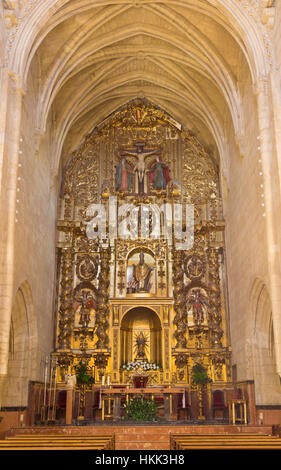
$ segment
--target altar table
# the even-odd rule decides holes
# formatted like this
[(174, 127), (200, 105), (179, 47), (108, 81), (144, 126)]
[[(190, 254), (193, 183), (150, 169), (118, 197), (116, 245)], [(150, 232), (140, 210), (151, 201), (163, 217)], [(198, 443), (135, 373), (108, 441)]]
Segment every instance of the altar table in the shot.
[(129, 398), (137, 395), (144, 396), (149, 396), (154, 399), (157, 397), (163, 397), (164, 407), (164, 415), (167, 420), (172, 420), (174, 415), (173, 410), (173, 396), (176, 395), (185, 393), (185, 388), (179, 387), (169, 387), (165, 388), (161, 387), (150, 387), (146, 388), (100, 388), (102, 412), (102, 420), (108, 417), (113, 417), (114, 420), (120, 419), (121, 415), (121, 397), (125, 397), (128, 403)]

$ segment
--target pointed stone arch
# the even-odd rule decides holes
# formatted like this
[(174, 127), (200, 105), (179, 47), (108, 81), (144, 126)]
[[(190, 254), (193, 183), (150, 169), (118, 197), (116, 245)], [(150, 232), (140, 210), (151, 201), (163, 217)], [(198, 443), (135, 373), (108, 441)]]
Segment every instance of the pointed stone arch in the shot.
[(274, 343), (274, 331), (272, 317), (272, 308), (270, 296), (266, 284), (260, 279), (255, 279), (251, 293), (252, 319), (251, 326), (252, 330), (251, 335), (253, 373), (255, 384), (256, 405), (264, 405), (273, 404), (277, 405), (281, 404), (281, 388), (279, 376), (276, 369), (276, 363)]
[(28, 381), (33, 378), (36, 370), (37, 363), (35, 359), (37, 350), (37, 324), (34, 309), (31, 289), (28, 282), (24, 281), (17, 290), (14, 300), (12, 310), (10, 332), (9, 352), (8, 361), (8, 368), (7, 375), (4, 382), (2, 394), (2, 407), (18, 406), (23, 407), (27, 405), (28, 395)]

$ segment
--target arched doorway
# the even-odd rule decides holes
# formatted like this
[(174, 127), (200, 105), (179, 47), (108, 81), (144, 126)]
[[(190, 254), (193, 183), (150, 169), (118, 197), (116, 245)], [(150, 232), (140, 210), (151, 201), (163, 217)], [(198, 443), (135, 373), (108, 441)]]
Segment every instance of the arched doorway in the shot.
[(272, 320), (272, 310), (270, 297), (266, 286), (261, 280), (256, 280), (252, 293), (252, 299), (254, 312), (254, 327), (252, 339), (253, 353), (253, 367), (255, 386), (256, 404), (262, 406), (271, 404), (280, 405), (281, 401), (280, 394), (280, 380), (277, 373), (274, 340), (274, 332)]
[(28, 401), (28, 385), (29, 381), (33, 376), (33, 370), (36, 366), (34, 359), (37, 349), (37, 333), (36, 322), (34, 314), (32, 295), (30, 287), (27, 281), (21, 284), (16, 293), (13, 305), (11, 320), (9, 349), (8, 366), (8, 371), (6, 379), (4, 383), (2, 398), (2, 406), (6, 407), (13, 406), (26, 406)]
[[(121, 365), (137, 359), (142, 359), (148, 362), (162, 365), (162, 348), (161, 333), (162, 329), (160, 320), (157, 314), (150, 308), (139, 306), (131, 309), (125, 314), (121, 322), (121, 346), (120, 350), (121, 358)], [(138, 338), (144, 338), (142, 343), (143, 347), (138, 346)]]

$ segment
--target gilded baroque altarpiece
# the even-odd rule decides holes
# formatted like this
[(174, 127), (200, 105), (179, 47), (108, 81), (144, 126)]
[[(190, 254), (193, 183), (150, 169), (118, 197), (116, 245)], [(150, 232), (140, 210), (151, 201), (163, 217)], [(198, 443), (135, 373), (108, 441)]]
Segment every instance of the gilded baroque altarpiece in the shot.
[[(75, 373), (75, 366), (83, 361), (98, 385), (107, 377), (111, 384), (131, 383), (134, 374), (148, 375), (148, 384), (190, 384), (191, 367), (198, 362), (206, 367), (213, 383), (231, 382), (231, 351), (229, 346), (224, 251), (224, 226), (217, 165), (195, 136), (184, 128), (165, 112), (145, 100), (134, 100), (108, 117), (87, 136), (79, 148), (70, 157), (64, 171), (59, 210), (57, 256), (56, 347), (54, 353), (58, 366), (57, 381), (64, 382), (66, 374)], [(165, 219), (162, 211), (158, 217), (148, 211), (146, 219), (140, 219), (141, 210), (152, 205), (162, 208), (169, 206), (173, 215), (176, 208), (194, 207), (194, 239), (190, 249), (178, 249), (174, 218)], [(102, 236), (95, 237), (95, 229), (87, 233), (88, 224), (94, 217), (97, 221), (95, 208), (102, 205)], [(134, 216), (128, 231), (126, 215), (132, 207)], [(146, 220), (149, 236), (144, 236), (140, 220)], [(122, 226), (126, 235), (119, 236), (118, 228)], [(183, 216), (182, 229), (186, 229)]]

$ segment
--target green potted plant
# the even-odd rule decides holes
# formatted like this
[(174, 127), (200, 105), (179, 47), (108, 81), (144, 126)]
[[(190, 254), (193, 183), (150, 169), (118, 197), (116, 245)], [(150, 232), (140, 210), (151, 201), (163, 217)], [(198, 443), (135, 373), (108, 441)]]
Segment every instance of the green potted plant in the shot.
[(79, 411), (79, 415), (78, 419), (83, 421), (84, 417), (85, 397), (86, 388), (94, 383), (94, 379), (90, 373), (90, 369), (82, 362), (80, 362), (75, 368), (76, 372), (76, 376), (77, 384), (79, 388), (80, 392)]
[(206, 368), (201, 364), (200, 363), (196, 363), (192, 368), (192, 373), (191, 380), (193, 384), (197, 386), (198, 394), (199, 408), (199, 412), (198, 419), (201, 420), (206, 419), (203, 415), (203, 389), (208, 383), (212, 382), (212, 380), (208, 375)]
[(125, 418), (129, 420), (136, 421), (155, 421), (157, 416), (157, 408), (158, 410), (157, 404), (155, 400), (145, 397), (141, 397), (137, 396), (131, 399), (130, 399), (128, 403), (124, 405), (126, 413)]
[(89, 371), (90, 372), (86, 365), (84, 363), (80, 362), (76, 367), (76, 376), (77, 384), (80, 385), (90, 385), (94, 383), (94, 378), (90, 375)]
[(203, 386), (207, 384), (208, 383), (212, 382), (212, 379), (208, 376), (206, 368), (201, 364), (200, 363), (196, 363), (192, 368), (192, 377), (191, 379), (194, 384)]

